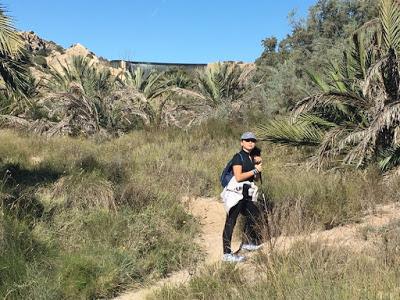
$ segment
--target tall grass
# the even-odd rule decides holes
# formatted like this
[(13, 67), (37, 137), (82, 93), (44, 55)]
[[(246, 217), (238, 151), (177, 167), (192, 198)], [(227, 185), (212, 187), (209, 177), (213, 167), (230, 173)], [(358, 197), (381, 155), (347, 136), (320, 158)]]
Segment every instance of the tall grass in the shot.
[[(198, 229), (197, 222), (181, 207), (182, 196), (199, 197), (218, 197), (221, 190), (218, 179), (225, 164), (239, 149), (238, 139), (244, 127), (224, 121), (211, 121), (188, 132), (172, 129), (161, 131), (137, 131), (113, 140), (100, 138), (86, 139), (61, 137), (51, 138), (21, 135), (11, 131), (0, 131), (0, 172), (7, 177), (1, 185), (2, 213), (0, 221), (0, 297), (18, 298), (33, 294), (35, 298), (92, 298), (111, 297), (129, 286), (135, 286), (198, 262), (202, 255), (193, 240)], [(263, 189), (274, 204), (274, 234), (285, 234), (335, 226), (356, 220), (364, 211), (377, 203), (387, 202), (398, 195), (396, 182), (383, 182), (375, 170), (322, 173), (305, 169), (302, 163), (307, 153), (301, 150), (287, 150), (260, 143), (264, 158), (264, 182)], [(217, 272), (232, 272), (224, 269)]]
[(263, 178), (265, 183), (263, 188), (266, 194), (275, 204), (275, 220), (279, 225), (279, 231), (286, 233), (296, 233), (323, 228), (327, 229), (350, 222), (355, 222), (367, 211), (373, 209), (375, 205), (395, 201), (399, 196), (396, 188), (398, 180), (385, 181), (377, 169), (356, 170), (340, 170), (325, 172), (307, 168), (304, 164), (304, 156), (301, 151), (279, 147), (275, 148), (265, 148), (265, 154)]
[[(247, 265), (242, 268), (234, 265), (219, 264), (208, 267), (189, 281), (188, 285), (164, 286), (153, 295), (153, 299), (292, 299), (398, 299), (400, 295), (400, 275), (396, 263), (389, 263), (384, 259), (385, 253), (356, 255), (347, 249), (333, 249), (317, 243), (307, 243), (303, 242), (296, 245), (287, 253), (274, 252), (267, 254), (260, 254), (254, 259), (253, 267)], [(393, 238), (385, 241), (382, 237), (380, 244), (388, 243), (393, 246), (398, 243), (398, 239)], [(397, 262), (400, 257), (399, 251), (391, 253), (391, 258)]]
[[(186, 213), (180, 203), (180, 199), (188, 189), (178, 190), (177, 186), (184, 187), (182, 182), (169, 186), (173, 179), (159, 180), (153, 173), (154, 162), (160, 159), (155, 151), (154, 161), (148, 158), (147, 142), (135, 143), (153, 135), (145, 132), (100, 144), (95, 141), (63, 138), (49, 139), (21, 136), (9, 131), (1, 132), (3, 142), (1, 167), (9, 176), (2, 186), (1, 250), (1, 276), (0, 293), (1, 297), (18, 298), (33, 295), (37, 298), (81, 298), (108, 297), (116, 294), (129, 285), (141, 284), (151, 278), (162, 276), (196, 262), (200, 257), (199, 249), (193, 242), (197, 226), (192, 217)], [(49, 250), (43, 251), (32, 246), (33, 242), (25, 246), (24, 242), (30, 240), (48, 245)], [(24, 203), (40, 203), (41, 211), (37, 214)], [(43, 253), (44, 264), (27, 256), (38, 252)], [(20, 226), (25, 226), (28, 237), (20, 235)], [(18, 232), (10, 239), (5, 235), (13, 231)]]

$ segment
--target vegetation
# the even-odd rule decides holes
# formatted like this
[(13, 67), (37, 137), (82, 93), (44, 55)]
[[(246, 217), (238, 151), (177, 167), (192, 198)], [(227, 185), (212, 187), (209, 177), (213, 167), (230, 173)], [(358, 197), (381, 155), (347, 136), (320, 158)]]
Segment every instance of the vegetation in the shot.
[(17, 33), (10, 20), (8, 16), (5, 14), (3, 8), (0, 11), (0, 33), (1, 31), (0, 40), (0, 73), (2, 78), (3, 84), (10, 88), (15, 89), (15, 90), (23, 86), (23, 67), (19, 64), (17, 60), (21, 57), (22, 53), (23, 42)]
[[(189, 173), (194, 166), (173, 167), (171, 162), (162, 164), (174, 150), (175, 145), (166, 143), (168, 139), (159, 134), (156, 141), (151, 133), (141, 132), (116, 140), (99, 144), (92, 141), (57, 138), (48, 140), (18, 136), (11, 132), (1, 132), (1, 173), (6, 174), (1, 187), (0, 242), (0, 267), (1, 271), (0, 294), (2, 298), (29, 298), (31, 294), (36, 298), (90, 298), (109, 297), (131, 284), (140, 284), (196, 262), (201, 256), (192, 240), (197, 228), (193, 218), (185, 212), (180, 202), (184, 192), (199, 189), (208, 178), (200, 178), (201, 174), (188, 176), (181, 182), (153, 175), (158, 171)], [(159, 144), (164, 138), (166, 152), (160, 151)], [(145, 155), (149, 150), (154, 154), (151, 158)], [(138, 140), (147, 141), (139, 144)]]
[(16, 110), (16, 107), (23, 106), (30, 102), (29, 98), (33, 95), (32, 90), (33, 82), (27, 67), (27, 60), (26, 55), (23, 50), (23, 42), (13, 26), (10, 18), (5, 13), (3, 8), (0, 8), (0, 114), (12, 112)]
[[(377, 2), (370, 0), (320, 0), (310, 11), (307, 21), (298, 21), (292, 16), (293, 33), (278, 43), (277, 38), (271, 37), (262, 40), (265, 50), (256, 62), (257, 69), (250, 65), (242, 65), (234, 63), (219, 63), (210, 65), (204, 70), (185, 74), (177, 69), (166, 72), (145, 72), (139, 69), (124, 74), (111, 72), (106, 64), (93, 63), (92, 56), (74, 58), (55, 68), (39, 68), (45, 78), (50, 78), (51, 84), (40, 85), (33, 80), (25, 80), (24, 99), (12, 89), (8, 91), (2, 103), (4, 113), (1, 119), (3, 126), (18, 128), (50, 135), (61, 134), (89, 136), (100, 132), (112, 135), (117, 135), (140, 128), (175, 126), (185, 128), (201, 123), (210, 118), (244, 118), (249, 115), (262, 115), (286, 111), (292, 107), (305, 90), (312, 90), (311, 82), (305, 78), (306, 71), (319, 70), (329, 62), (326, 58), (337, 59), (345, 46), (347, 37), (360, 26), (377, 15)], [(40, 53), (31, 61), (42, 66), (47, 65)], [(7, 32), (15, 32), (11, 26)]]
[[(151, 281), (183, 267), (196, 264), (202, 256), (193, 240), (197, 227), (195, 220), (185, 212), (180, 200), (184, 195), (199, 196), (215, 196), (219, 194), (218, 175), (226, 160), (226, 149), (232, 149), (228, 156), (234, 154), (241, 128), (230, 124), (231, 132), (226, 130), (228, 124), (223, 122), (210, 122), (187, 132), (171, 129), (163, 132), (142, 130), (108, 141), (96, 141), (63, 137), (44, 138), (19, 136), (9, 131), (1, 131), (1, 174), (6, 174), (2, 186), (2, 212), (0, 218), (1, 268), (0, 295), (18, 299), (32, 294), (37, 298), (89, 298), (110, 297), (129, 287)], [(356, 220), (363, 215), (365, 210), (398, 197), (398, 181), (382, 182), (377, 172), (370, 170), (361, 175), (358, 170), (344, 175), (306, 171), (300, 163), (305, 158), (301, 151), (287, 151), (282, 156), (282, 149), (263, 145), (264, 152), (268, 152), (265, 190), (274, 202), (274, 234), (292, 234), (322, 228), (328, 228)]]
[[(400, 15), (399, 3), (393, 0), (319, 0), (310, 10), (307, 20), (300, 21), (291, 16), (292, 33), (281, 41), (269, 36), (262, 41), (265, 50), (255, 64), (216, 63), (194, 72), (173, 69), (162, 72), (112, 69), (101, 60), (97, 62), (92, 55), (73, 57), (56, 65), (49, 63), (46, 48), (35, 56), (22, 51), (22, 41), (4, 12), (0, 9), (0, 125), (14, 130), (0, 130), (0, 200), (0, 298), (79, 299), (109, 298), (128, 288), (150, 283), (176, 270), (197, 265), (203, 255), (194, 240), (199, 225), (180, 203), (183, 197), (218, 197), (220, 191), (218, 181), (219, 174), (227, 159), (237, 151), (237, 139), (243, 129), (258, 126), (258, 134), (268, 141), (262, 144), (265, 165), (263, 190), (274, 207), (269, 216), (273, 221), (267, 236), (302, 234), (358, 221), (367, 211), (398, 198), (399, 139), (398, 134)], [(231, 265), (208, 266), (186, 285), (162, 288), (154, 297), (171, 299), (294, 298), (392, 298), (398, 296), (399, 230), (397, 222), (386, 228), (367, 228), (361, 233), (365, 239), (373, 239), (379, 251), (353, 252), (312, 242), (299, 243), (286, 253), (272, 251), (268, 256), (260, 254), (252, 260), (253, 275)], [(41, 72), (42, 78), (32, 77), (28, 68)], [(381, 176), (389, 170), (393, 176)]]
[(276, 37), (267, 37), (262, 42), (264, 50), (260, 57), (256, 60), (257, 70), (254, 80), (260, 90), (259, 94), (266, 103), (260, 107), (265, 114), (272, 114), (286, 112), (293, 108), (297, 101), (311, 93), (313, 89), (312, 82), (308, 79), (307, 71), (318, 72), (332, 61), (340, 61), (340, 56), (353, 32), (364, 24), (377, 17), (379, 1), (371, 0), (319, 0), (314, 6), (310, 7), (308, 16), (306, 20), (297, 20), (293, 12), (289, 17), (292, 27), (292, 33), (278, 43)]
[(318, 146), (313, 162), (320, 166), (333, 160), (358, 167), (365, 167), (371, 163), (378, 162), (382, 170), (386, 171), (396, 167), (399, 161), (397, 151), (397, 138), (398, 118), (397, 109), (399, 84), (398, 57), (400, 8), (396, 2), (390, 1), (382, 1), (377, 25), (368, 25), (354, 33), (352, 47), (343, 54), (342, 60), (339, 64), (332, 62), (324, 78), (310, 72), (310, 77), (319, 88), (321, 92), (305, 98), (297, 103), (290, 122), (284, 119), (274, 121), (262, 128), (265, 138), (277, 142)]
[(399, 276), (397, 268), (400, 256), (398, 252), (392, 252), (393, 247), (398, 243), (399, 228), (397, 224), (395, 233), (386, 242), (383, 234), (379, 241), (381, 249), (387, 249), (391, 260), (385, 261), (386, 252), (375, 254), (370, 253), (356, 255), (346, 250), (322, 246), (317, 243), (299, 243), (293, 247), (289, 253), (272, 252), (268, 255), (262, 254), (254, 258), (256, 269), (248, 270), (230, 265), (210, 266), (191, 279), (187, 285), (167, 286), (157, 292), (152, 299), (254, 299), (349, 299), (395, 299), (399, 297), (398, 284)]

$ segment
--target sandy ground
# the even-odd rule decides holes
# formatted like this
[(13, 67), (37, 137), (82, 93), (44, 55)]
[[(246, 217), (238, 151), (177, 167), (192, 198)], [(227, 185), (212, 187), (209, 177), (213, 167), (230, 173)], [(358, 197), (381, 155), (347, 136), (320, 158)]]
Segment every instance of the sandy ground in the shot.
[[(400, 221), (400, 203), (386, 205), (377, 207), (375, 211), (368, 214), (357, 224), (350, 224), (329, 230), (294, 236), (282, 236), (272, 239), (270, 243), (266, 243), (262, 251), (269, 252), (273, 249), (275, 251), (288, 251), (294, 243), (305, 240), (310, 241), (318, 241), (333, 247), (349, 247), (356, 252), (360, 252), (373, 246), (371, 241), (364, 239), (361, 233), (363, 228), (370, 227), (381, 227), (386, 225), (393, 221)], [(185, 201), (186, 208), (199, 220), (202, 227), (202, 231), (200, 236), (196, 241), (203, 246), (206, 254), (205, 258), (204, 265), (214, 264), (221, 260), (222, 252), (222, 232), (225, 220), (225, 212), (222, 203), (214, 198), (199, 198)], [(163, 279), (150, 286), (126, 292), (115, 299), (120, 300), (144, 299), (156, 289), (161, 287), (166, 284), (178, 284), (188, 282), (193, 274), (187, 270), (183, 270), (172, 274), (167, 278)], [(232, 244), (234, 250), (239, 248), (240, 243), (234, 233), (234, 238)], [(245, 263), (251, 265), (251, 259)], [(201, 264), (198, 268), (202, 268)]]
[[(199, 198), (195, 199), (184, 200), (184, 203), (190, 213), (197, 218), (201, 225), (201, 234), (197, 241), (204, 249), (206, 254), (204, 264), (212, 264), (221, 260), (222, 254), (222, 233), (225, 221), (225, 213), (222, 202), (218, 201), (214, 198)], [(154, 284), (150, 287), (145, 287), (141, 289), (129, 291), (114, 299), (117, 300), (146, 299), (146, 296), (152, 293), (155, 289), (167, 284), (175, 284), (189, 282), (191, 275), (188, 270), (184, 270), (171, 274), (170, 276)], [(240, 241), (235, 238), (235, 233), (232, 243), (233, 250), (238, 249), (240, 245)]]
[(286, 251), (290, 249), (293, 244), (300, 241), (319, 242), (328, 246), (341, 248), (345, 247), (349, 249), (353, 252), (358, 253), (371, 250), (375, 246), (372, 239), (364, 239), (362, 232), (366, 228), (381, 228), (390, 223), (391, 222), (400, 221), (400, 203), (394, 203), (386, 205), (377, 206), (375, 210), (370, 212), (363, 218), (358, 223), (341, 226), (328, 230), (320, 231), (302, 235), (290, 236), (281, 236), (271, 241), (271, 244), (267, 244), (262, 251), (270, 251), (271, 245), (275, 250), (282, 251)]

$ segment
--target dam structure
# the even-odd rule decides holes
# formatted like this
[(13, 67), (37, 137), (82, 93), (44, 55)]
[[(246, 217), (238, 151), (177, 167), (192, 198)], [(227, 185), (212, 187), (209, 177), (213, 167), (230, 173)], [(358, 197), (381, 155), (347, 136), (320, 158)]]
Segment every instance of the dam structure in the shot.
[(121, 68), (132, 72), (139, 67), (143, 70), (148, 71), (154, 70), (161, 71), (165, 71), (171, 69), (182, 69), (190, 71), (200, 68), (205, 68), (208, 64), (202, 64), (180, 63), (170, 63), (148, 62), (132, 61), (116, 60), (111, 60), (111, 65), (116, 68)]

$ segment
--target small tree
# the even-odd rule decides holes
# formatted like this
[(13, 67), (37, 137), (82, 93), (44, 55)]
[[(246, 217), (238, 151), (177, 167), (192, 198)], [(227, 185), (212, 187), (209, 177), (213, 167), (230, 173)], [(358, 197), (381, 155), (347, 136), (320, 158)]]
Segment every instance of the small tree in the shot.
[(352, 48), (344, 53), (341, 63), (331, 65), (327, 72), (327, 79), (310, 73), (310, 77), (319, 88), (321, 92), (303, 99), (296, 106), (290, 120), (277, 120), (266, 125), (260, 126), (260, 131), (266, 140), (282, 143), (287, 143), (300, 145), (311, 144), (318, 146), (314, 162), (321, 166), (324, 162), (335, 161), (354, 165), (358, 167), (364, 166), (372, 162), (378, 162), (384, 171), (397, 166), (400, 161), (400, 142), (399, 138), (400, 112), (400, 78), (398, 57), (400, 49), (400, 8), (398, 3), (393, 0), (382, 0), (380, 4), (380, 12), (379, 19), (370, 22), (361, 28), (354, 34)]

